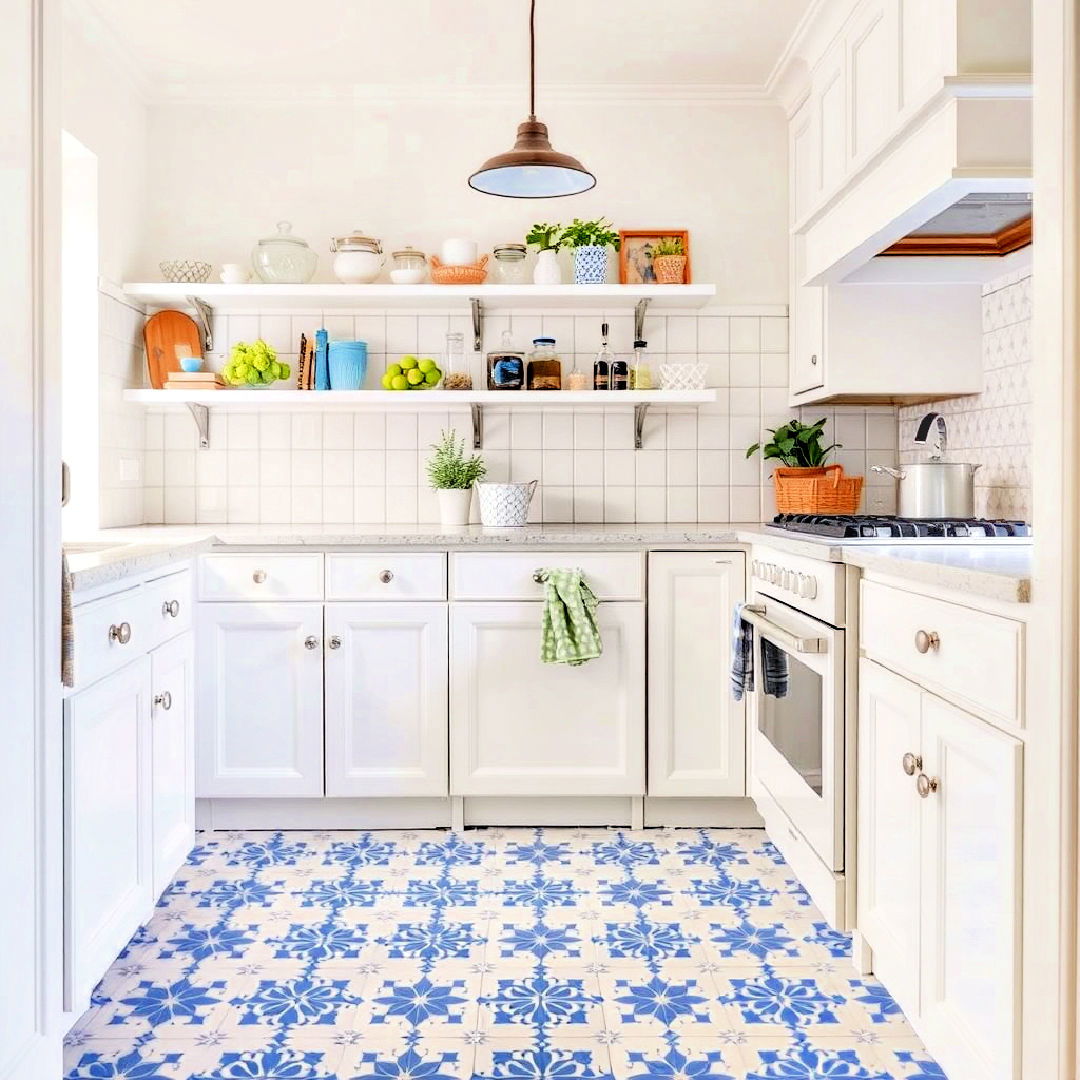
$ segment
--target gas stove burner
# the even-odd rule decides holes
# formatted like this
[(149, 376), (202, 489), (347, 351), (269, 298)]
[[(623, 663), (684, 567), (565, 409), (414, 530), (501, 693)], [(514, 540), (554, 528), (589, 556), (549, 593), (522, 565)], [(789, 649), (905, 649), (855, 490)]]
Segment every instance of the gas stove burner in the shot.
[(907, 519), (893, 516), (851, 515), (779, 514), (773, 519), (772, 526), (788, 531), (842, 539), (863, 539), (874, 538), (961, 539), (1007, 537), (1030, 537), (1031, 526), (1021, 521), (977, 519)]

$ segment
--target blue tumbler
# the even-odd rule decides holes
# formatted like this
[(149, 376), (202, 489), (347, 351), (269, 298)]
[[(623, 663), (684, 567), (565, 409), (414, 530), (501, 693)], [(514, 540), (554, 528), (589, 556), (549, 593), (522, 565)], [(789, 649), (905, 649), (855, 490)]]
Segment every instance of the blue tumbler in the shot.
[(367, 343), (363, 341), (333, 341), (329, 343), (328, 362), (328, 371), (331, 390), (359, 390), (365, 380), (367, 364)]

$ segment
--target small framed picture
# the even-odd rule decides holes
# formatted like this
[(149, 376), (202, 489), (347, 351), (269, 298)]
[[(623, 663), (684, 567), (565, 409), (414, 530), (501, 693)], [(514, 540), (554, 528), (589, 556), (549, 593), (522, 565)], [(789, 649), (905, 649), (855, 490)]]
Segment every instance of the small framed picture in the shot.
[[(690, 244), (688, 230), (630, 230), (620, 232), (620, 270), (619, 279), (621, 284), (691, 284)], [(667, 260), (654, 267), (654, 258), (659, 255)]]

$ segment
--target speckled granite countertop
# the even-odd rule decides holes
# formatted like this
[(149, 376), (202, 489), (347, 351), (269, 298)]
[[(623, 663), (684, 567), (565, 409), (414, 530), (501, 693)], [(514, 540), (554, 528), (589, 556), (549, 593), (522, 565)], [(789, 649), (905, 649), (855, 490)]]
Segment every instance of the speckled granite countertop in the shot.
[(783, 534), (757, 524), (719, 522), (688, 524), (552, 524), (528, 526), (524, 529), (444, 528), (437, 525), (393, 526), (380, 525), (339, 527), (278, 525), (145, 526), (101, 531), (80, 543), (65, 545), (76, 591), (96, 588), (191, 557), (199, 552), (222, 547), (419, 547), (426, 548), (687, 547), (761, 543), (807, 557), (845, 563), (890, 576), (1006, 602), (1028, 602), (1031, 589), (1032, 549), (1030, 544), (972, 544), (952, 542), (936, 545), (859, 545)]

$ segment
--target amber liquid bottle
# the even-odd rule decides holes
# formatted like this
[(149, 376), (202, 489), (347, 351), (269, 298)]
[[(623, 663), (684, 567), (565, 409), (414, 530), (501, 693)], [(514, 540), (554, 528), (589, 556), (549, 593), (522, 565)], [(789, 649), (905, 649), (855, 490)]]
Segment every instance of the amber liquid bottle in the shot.
[(609, 323), (603, 322), (602, 329), (601, 347), (593, 364), (593, 390), (607, 390), (611, 388), (610, 378), (611, 370), (611, 362), (615, 359), (608, 349), (608, 341)]

